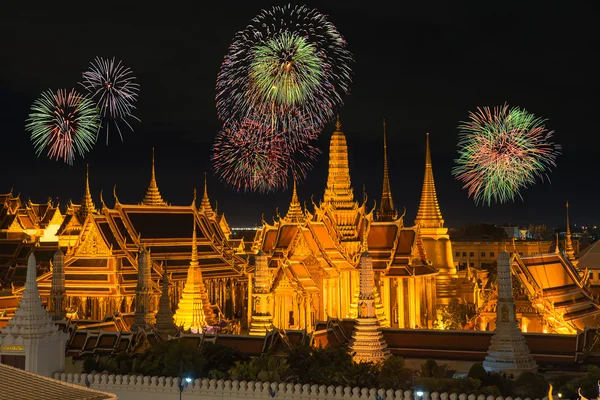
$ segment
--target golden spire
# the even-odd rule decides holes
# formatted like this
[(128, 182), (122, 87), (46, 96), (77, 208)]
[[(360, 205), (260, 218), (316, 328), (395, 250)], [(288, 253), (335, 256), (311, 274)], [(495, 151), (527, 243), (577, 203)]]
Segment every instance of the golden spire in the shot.
[(366, 217), (366, 215), (363, 219), (363, 223), (364, 225), (363, 229), (362, 252), (364, 253), (368, 253), (368, 221)]
[(178, 330), (174, 322), (174, 317), (171, 309), (171, 305), (169, 293), (169, 286), (167, 265), (166, 258), (163, 268), (162, 292), (159, 301), (158, 310), (156, 314), (156, 320), (155, 327), (160, 334), (164, 336), (164, 339), (168, 339), (168, 335), (175, 335)]
[(345, 135), (341, 130), (341, 124), (338, 114), (336, 124), (336, 129), (333, 134), (330, 142), (329, 165), (328, 178), (324, 196), (324, 202), (333, 204), (336, 209), (354, 209), (358, 205), (354, 202), (353, 191), (351, 184), (348, 162), (348, 149)]
[(174, 317), (176, 325), (186, 330), (190, 330), (195, 333), (201, 332), (204, 327), (213, 323), (215, 318), (212, 309), (203, 280), (200, 266), (198, 260), (198, 254), (196, 228), (196, 222), (194, 219), (194, 224), (192, 240), (192, 253), (186, 281), (183, 292), (178, 304), (178, 308)]
[(156, 180), (155, 174), (154, 151), (154, 146), (152, 149), (152, 159), (151, 180), (145, 196), (142, 202), (143, 205), (150, 206), (167, 206), (167, 204), (162, 198), (159, 191)]
[(212, 214), (213, 212), (208, 195), (207, 186), (207, 175), (208, 174), (204, 173), (204, 190), (203, 197), (201, 201), (201, 206), (200, 208), (208, 214)]
[(569, 261), (574, 265), (578, 264), (577, 263), (574, 250), (572, 243), (572, 239), (571, 234), (569, 216), (569, 204), (567, 200), (566, 205), (566, 226), (565, 249), (565, 253)]
[(436, 193), (431, 159), (429, 141), (429, 133), (427, 133), (426, 146), (426, 158), (424, 179), (421, 199), (418, 212), (416, 218), (415, 223), (425, 228), (443, 228), (444, 221), (439, 206)]
[(383, 183), (381, 200), (379, 209), (377, 212), (377, 221), (393, 221), (397, 219), (398, 213), (395, 209), (392, 197), (389, 177), (387, 155), (386, 125), (385, 118), (383, 121), (383, 127), (384, 135), (383, 139), (384, 160)]
[(555, 248), (555, 253), (560, 253), (559, 244), (559, 233), (557, 232), (555, 232), (556, 239)]
[(297, 188), (296, 179), (294, 179), (292, 197), (291, 202), (286, 215), (284, 219), (287, 222), (296, 223), (304, 221), (304, 215), (302, 211), (297, 192)]
[(86, 164), (86, 179), (85, 190), (78, 213), (82, 220), (86, 218), (90, 213), (96, 213), (95, 206), (92, 199), (89, 184), (89, 166), (90, 165)]
[(194, 221), (193, 231), (192, 242), (192, 251), (191, 255), (190, 268), (193, 267), (198, 267), (199, 264), (198, 259), (197, 239), (196, 228), (196, 222)]

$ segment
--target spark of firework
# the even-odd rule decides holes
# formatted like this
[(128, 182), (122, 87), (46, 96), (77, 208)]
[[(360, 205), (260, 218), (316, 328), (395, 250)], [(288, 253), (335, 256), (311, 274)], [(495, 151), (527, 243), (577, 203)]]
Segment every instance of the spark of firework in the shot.
[(560, 146), (550, 141), (554, 131), (548, 131), (544, 125), (545, 120), (536, 117), (525, 110), (505, 105), (492, 110), (488, 107), (478, 108), (476, 112), (470, 112), (470, 121), (460, 123), (459, 128), (458, 158), (451, 174), (464, 183), (463, 189), (468, 189), (468, 197), (473, 197), (476, 204), (485, 203), (489, 206), (493, 200), (498, 203), (514, 201), (516, 195), (522, 199), (521, 190), (535, 183), (539, 178), (543, 181), (545, 176), (549, 181), (548, 173), (556, 164), (556, 158), (560, 153)]
[(128, 119), (140, 120), (131, 113), (136, 109), (135, 105), (139, 91), (139, 86), (133, 73), (130, 69), (122, 65), (121, 61), (115, 63), (115, 59), (110, 60), (97, 57), (90, 65), (89, 70), (83, 73), (83, 82), (80, 83), (89, 93), (92, 99), (97, 102), (106, 130), (106, 144), (108, 144), (109, 132), (109, 126), (113, 122), (122, 141), (123, 139), (122, 133), (118, 122), (121, 121), (124, 123), (133, 131)]
[(242, 124), (235, 124), (228, 128), (222, 130), (217, 136), (213, 146), (211, 158), (214, 172), (229, 186), (239, 191), (266, 193), (286, 188), (289, 174), (299, 181), (305, 179), (307, 172), (312, 168), (312, 163), (319, 154), (319, 150), (308, 142), (304, 142), (301, 147), (290, 147), (283, 134), (273, 132), (269, 125), (247, 118)]
[[(263, 10), (244, 30), (237, 33), (221, 67), (217, 80), (217, 108), (219, 116), (226, 125), (259, 115), (264, 117), (264, 122), (270, 124), (273, 131), (284, 131), (292, 135), (292, 139), (301, 138), (304, 133), (311, 135), (321, 130), (324, 124), (333, 119), (333, 109), (343, 104), (341, 95), (349, 93), (352, 57), (346, 46), (346, 42), (331, 22), (316, 10), (301, 6), (288, 5), (283, 7), (276, 6), (269, 10)], [(312, 129), (307, 129), (307, 123)]]
[(33, 103), (25, 129), (31, 133), (31, 138), (35, 151), (38, 156), (47, 148), (49, 158), (58, 160), (62, 158), (65, 163), (72, 165), (76, 153), (84, 157), (86, 152), (90, 151), (96, 142), (96, 134), (100, 126), (100, 117), (95, 103), (89, 97), (79, 94), (73, 88), (68, 94), (66, 90), (58, 90), (56, 94), (49, 90), (42, 93), (40, 98)]

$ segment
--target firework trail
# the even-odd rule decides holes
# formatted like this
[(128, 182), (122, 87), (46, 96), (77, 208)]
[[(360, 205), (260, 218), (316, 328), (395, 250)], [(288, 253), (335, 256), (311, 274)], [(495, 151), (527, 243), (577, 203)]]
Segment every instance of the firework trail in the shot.
[(88, 92), (93, 100), (97, 102), (106, 130), (106, 144), (108, 144), (109, 132), (109, 126), (113, 122), (122, 141), (123, 139), (122, 133), (118, 121), (125, 123), (133, 132), (133, 129), (128, 120), (130, 118), (139, 121), (133, 114), (139, 91), (139, 84), (135, 83), (136, 79), (131, 69), (125, 67), (120, 62), (115, 62), (115, 58), (111, 60), (98, 57), (90, 64), (89, 70), (83, 73), (83, 82), (80, 83)]
[(58, 160), (62, 159), (65, 163), (72, 164), (76, 154), (84, 157), (86, 152), (90, 151), (96, 142), (96, 134), (100, 126), (99, 114), (95, 104), (89, 97), (79, 94), (73, 88), (68, 94), (66, 90), (58, 90), (56, 94), (49, 90), (41, 94), (41, 97), (34, 102), (25, 129), (31, 133), (31, 138), (37, 157), (46, 149), (49, 158)]
[(492, 110), (488, 107), (478, 108), (476, 112), (470, 112), (470, 121), (460, 123), (459, 128), (458, 158), (452, 172), (455, 177), (464, 183), (463, 188), (468, 190), (469, 197), (473, 197), (476, 203), (485, 203), (489, 206), (493, 200), (499, 204), (514, 200), (516, 195), (522, 198), (520, 191), (533, 184), (539, 179), (543, 181), (553, 167), (556, 167), (556, 158), (560, 153), (560, 146), (550, 141), (554, 131), (548, 131), (544, 125), (545, 120), (536, 117), (525, 110), (505, 105)]
[(319, 150), (308, 142), (293, 147), (289, 147), (285, 138), (285, 134), (272, 132), (269, 125), (250, 119), (245, 119), (242, 124), (234, 124), (230, 127), (222, 130), (217, 136), (213, 146), (211, 158), (214, 172), (228, 185), (238, 191), (266, 193), (276, 191), (287, 187), (290, 173), (295, 180), (303, 180), (319, 154)]

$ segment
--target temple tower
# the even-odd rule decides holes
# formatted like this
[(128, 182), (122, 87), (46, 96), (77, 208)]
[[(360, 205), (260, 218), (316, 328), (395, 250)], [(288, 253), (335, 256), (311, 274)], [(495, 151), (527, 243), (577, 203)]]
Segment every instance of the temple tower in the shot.
[(52, 278), (49, 306), (49, 314), (51, 315), (53, 320), (63, 320), (66, 316), (66, 312), (65, 308), (66, 304), (66, 289), (65, 282), (64, 259), (64, 255), (59, 249), (54, 255), (53, 259)]
[(524, 371), (536, 371), (537, 367), (516, 321), (516, 305), (513, 297), (511, 267), (511, 261), (507, 252), (503, 251), (499, 255), (497, 263), (497, 270), (498, 292), (496, 325), (489, 349), (483, 365), (488, 372), (503, 372), (513, 374), (517, 376)]
[(336, 231), (334, 235), (339, 237), (341, 244), (350, 256), (357, 254), (360, 250), (359, 225), (362, 209), (355, 200), (351, 183), (349, 171), (347, 140), (341, 129), (342, 125), (338, 118), (336, 128), (332, 135), (330, 143), (329, 166), (327, 183), (324, 195), (324, 200), (320, 207), (320, 215), (327, 215), (328, 224), (333, 224), (332, 229)]
[(197, 240), (196, 231), (196, 222), (194, 222), (192, 241), (192, 250), (191, 259), (186, 281), (183, 292), (178, 304), (178, 308), (175, 314), (175, 325), (185, 330), (190, 330), (194, 333), (202, 332), (203, 328), (214, 323), (215, 319), (204, 284), (201, 271), (198, 260)]
[(439, 206), (435, 186), (430, 152), (429, 139), (429, 133), (427, 133), (426, 142), (426, 151), (425, 170), (422, 194), (418, 211), (415, 222), (419, 227), (426, 255), (429, 257), (433, 265), (439, 272), (436, 278), (436, 294), (437, 304), (442, 305), (446, 305), (453, 299), (457, 297), (457, 289), (456, 285), (457, 271), (454, 265), (452, 249), (448, 229), (444, 227), (444, 221)]
[(297, 191), (297, 186), (296, 181), (294, 178), (293, 186), (293, 190), (292, 197), (286, 216), (283, 218), (285, 222), (292, 223), (300, 223), (304, 221), (304, 214), (301, 207), (298, 196)]
[(358, 315), (349, 346), (354, 362), (366, 362), (381, 363), (391, 356), (390, 352), (384, 339), (381, 331), (379, 321), (376, 315), (375, 302), (375, 286), (372, 256), (368, 252), (366, 236), (363, 242), (363, 252), (360, 257), (359, 265), (360, 283), (359, 306)]
[(89, 214), (94, 214), (97, 212), (91, 195), (89, 183), (89, 165), (86, 165), (86, 181), (85, 190), (84, 194), (82, 198), (81, 204), (77, 212), (81, 222), (83, 222)]
[(398, 217), (398, 213), (394, 206), (391, 191), (388, 168), (387, 151), (386, 128), (386, 122), (384, 119), (383, 124), (384, 133), (383, 144), (384, 165), (383, 178), (383, 185), (381, 199), (378, 210), (376, 214), (378, 222), (387, 222), (396, 220)]
[(168, 204), (162, 199), (157, 183), (155, 175), (154, 147), (152, 150), (152, 159), (151, 176), (151, 180), (145, 196), (141, 204), (148, 206), (167, 206)]
[(255, 256), (255, 271), (253, 279), (253, 284), (251, 300), (252, 301), (251, 308), (252, 311), (249, 332), (250, 335), (257, 336), (265, 336), (267, 332), (273, 329), (273, 317), (270, 311), (272, 308), (272, 294), (270, 293), (271, 285), (268, 268), (268, 261), (267, 256), (261, 249)]
[(169, 284), (167, 267), (165, 262), (163, 275), (161, 296), (159, 302), (158, 311), (156, 314), (156, 322), (155, 327), (158, 332), (165, 340), (170, 336), (173, 336), (179, 331), (174, 321), (174, 316), (171, 307), (169, 292)]
[(24, 292), (14, 316), (9, 320), (7, 325), (0, 330), (0, 362), (38, 374), (51, 377), (56, 372), (64, 371), (65, 345), (69, 335), (59, 329), (50, 316), (43, 307), (37, 284), (36, 261), (33, 252), (28, 259), (26, 282)]
[(571, 232), (570, 228), (569, 211), (569, 204), (567, 200), (566, 205), (566, 224), (565, 247), (565, 254), (568, 260), (575, 266), (579, 263), (575, 257), (575, 252), (573, 246)]
[(142, 249), (138, 256), (138, 281), (136, 289), (135, 311), (134, 322), (132, 329), (145, 329), (146, 326), (153, 325), (155, 321), (151, 305), (152, 284), (151, 275), (151, 258), (150, 254), (146, 249)]

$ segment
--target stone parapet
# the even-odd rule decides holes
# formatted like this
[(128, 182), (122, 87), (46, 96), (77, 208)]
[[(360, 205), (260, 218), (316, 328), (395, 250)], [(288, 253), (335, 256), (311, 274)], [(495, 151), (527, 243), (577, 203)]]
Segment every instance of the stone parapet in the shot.
[[(343, 398), (368, 399), (372, 400), (377, 398), (391, 400), (514, 400), (509, 397), (505, 398), (499, 397), (469, 394), (424, 392), (421, 397), (410, 391), (391, 390), (367, 388), (284, 383), (251, 382), (232, 380), (196, 379), (185, 387), (182, 394), (182, 399), (212, 399), (216, 400), (250, 398), (274, 398), (288, 400), (303, 398), (302, 399), (326, 400)], [(117, 394), (120, 400), (142, 399), (146, 400), (163, 399), (167, 396), (175, 396), (179, 394), (179, 378), (147, 376), (96, 374), (87, 374), (55, 373), (54, 378), (61, 381), (73, 384), (89, 386), (91, 388)]]

